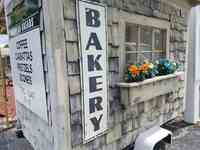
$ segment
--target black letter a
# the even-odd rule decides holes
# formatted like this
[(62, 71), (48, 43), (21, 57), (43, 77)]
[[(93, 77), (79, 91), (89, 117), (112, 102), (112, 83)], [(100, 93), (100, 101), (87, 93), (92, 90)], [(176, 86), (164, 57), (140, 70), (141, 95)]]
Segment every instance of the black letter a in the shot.
[(97, 36), (97, 34), (92, 32), (90, 36), (89, 40), (86, 47), (86, 50), (89, 50), (90, 46), (95, 46), (96, 48), (96, 50), (102, 50), (102, 48), (100, 44), (99, 40)]

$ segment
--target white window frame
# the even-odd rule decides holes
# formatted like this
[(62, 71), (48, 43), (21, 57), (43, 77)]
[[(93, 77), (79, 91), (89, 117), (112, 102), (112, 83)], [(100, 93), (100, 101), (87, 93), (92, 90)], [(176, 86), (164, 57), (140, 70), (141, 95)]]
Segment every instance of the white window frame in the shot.
[(166, 58), (169, 58), (169, 54), (170, 36), (170, 22), (166, 20), (154, 18), (152, 17), (148, 17), (140, 15), (127, 13), (128, 12), (121, 11), (120, 14), (119, 19), (120, 19), (119, 23), (120, 29), (119, 33), (123, 33), (119, 35), (120, 41), (121, 41), (120, 46), (120, 76), (121, 80), (123, 80), (126, 63), (126, 49), (125, 45), (126, 41), (125, 42), (126, 38), (125, 36), (126, 30), (126, 25), (127, 23), (131, 23), (146, 26), (148, 26), (160, 29), (166, 30)]

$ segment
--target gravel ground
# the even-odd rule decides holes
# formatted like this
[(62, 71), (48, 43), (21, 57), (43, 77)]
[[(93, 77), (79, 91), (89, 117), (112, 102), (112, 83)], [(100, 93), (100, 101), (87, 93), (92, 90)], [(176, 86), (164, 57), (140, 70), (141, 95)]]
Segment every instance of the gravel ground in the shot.
[(0, 135), (0, 150), (33, 150), (33, 149), (30, 145), (26, 139), (22, 138), (17, 138), (15, 132), (15, 130), (13, 129), (10, 130), (5, 132), (1, 132)]

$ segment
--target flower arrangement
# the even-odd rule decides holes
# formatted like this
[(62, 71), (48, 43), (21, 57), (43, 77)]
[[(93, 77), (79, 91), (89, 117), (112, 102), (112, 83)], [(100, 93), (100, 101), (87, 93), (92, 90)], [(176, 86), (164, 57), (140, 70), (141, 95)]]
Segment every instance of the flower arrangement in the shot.
[(125, 80), (128, 82), (137, 82), (142, 81), (146, 79), (152, 78), (156, 76), (171, 74), (175, 72), (177, 70), (178, 66), (175, 62), (170, 61), (166, 59), (161, 59), (152, 63), (144, 62), (146, 63), (141, 64), (129, 65), (127, 70)]
[(175, 62), (172, 62), (166, 59), (159, 59), (161, 60), (157, 61), (156, 62), (158, 73), (158, 75), (164, 75), (171, 74), (175, 72), (177, 70), (178, 66)]

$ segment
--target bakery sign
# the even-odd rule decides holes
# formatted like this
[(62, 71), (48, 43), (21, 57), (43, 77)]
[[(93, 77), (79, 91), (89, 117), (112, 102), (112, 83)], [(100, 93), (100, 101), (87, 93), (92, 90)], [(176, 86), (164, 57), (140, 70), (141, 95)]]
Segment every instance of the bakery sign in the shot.
[(97, 136), (102, 135), (107, 129), (107, 125), (108, 107), (107, 109), (108, 101), (108, 96), (107, 92), (108, 88), (107, 71), (107, 45), (106, 22), (106, 7), (101, 5), (97, 3), (93, 3), (85, 1), (81, 1), (77, 1), (78, 6), (77, 8), (78, 14), (80, 38), (80, 49), (81, 59), (80, 63), (82, 72), (81, 78), (82, 82), (82, 99), (83, 109), (84, 139), (85, 142), (89, 141), (93, 139)]

